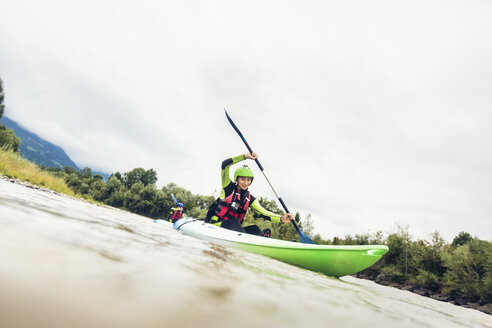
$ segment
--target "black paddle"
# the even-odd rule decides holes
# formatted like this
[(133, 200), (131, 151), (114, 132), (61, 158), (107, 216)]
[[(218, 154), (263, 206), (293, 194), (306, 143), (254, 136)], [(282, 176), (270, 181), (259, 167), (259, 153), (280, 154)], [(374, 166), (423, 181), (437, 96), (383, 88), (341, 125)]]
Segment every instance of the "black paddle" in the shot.
[[(282, 199), (279, 195), (266, 175), (264, 169), (260, 163), (258, 159), (255, 159), (256, 162), (261, 171), (284, 209), (286, 213), (290, 213), (290, 212)], [(253, 152), (251, 148), (240, 131), (230, 117), (225, 109), (224, 110), (227, 118), (230, 123), (235, 130), (241, 138), (244, 143), (251, 154)], [(311, 239), (300, 230), (295, 220), (291, 220), (296, 229), (299, 234), (301, 243), (316, 244)]]

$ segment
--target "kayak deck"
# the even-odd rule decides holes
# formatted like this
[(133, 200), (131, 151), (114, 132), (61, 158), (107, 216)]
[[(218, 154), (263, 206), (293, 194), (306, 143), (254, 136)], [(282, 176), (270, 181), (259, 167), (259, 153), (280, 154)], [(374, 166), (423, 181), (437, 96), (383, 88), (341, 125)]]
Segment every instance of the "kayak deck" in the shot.
[(388, 250), (387, 245), (346, 245), (342, 246), (307, 244), (267, 238), (238, 232), (229, 230), (205, 223), (200, 220), (187, 218), (179, 220), (174, 224), (174, 228), (187, 235), (219, 244), (236, 248), (250, 252), (267, 256), (287, 263), (292, 264), (314, 271), (320, 272), (330, 276), (339, 277), (354, 274), (363, 270), (369, 267), (379, 260)]

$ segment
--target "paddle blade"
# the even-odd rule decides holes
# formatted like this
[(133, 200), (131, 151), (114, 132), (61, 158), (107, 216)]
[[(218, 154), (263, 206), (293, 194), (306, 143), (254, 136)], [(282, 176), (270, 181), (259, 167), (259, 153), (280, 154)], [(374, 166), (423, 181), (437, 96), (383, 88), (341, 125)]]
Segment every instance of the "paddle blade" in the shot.
[[(291, 221), (298, 233), (300, 238), (300, 242), (303, 243), (311, 244), (315, 244), (315, 242), (311, 240), (308, 236), (301, 231), (297, 224), (295, 220), (293, 220)], [(283, 203), (282, 199), (281, 202), (282, 203)]]
[(303, 233), (304, 232), (299, 231), (300, 242), (303, 243), (311, 244), (315, 244), (315, 242), (311, 240), (308, 236)]

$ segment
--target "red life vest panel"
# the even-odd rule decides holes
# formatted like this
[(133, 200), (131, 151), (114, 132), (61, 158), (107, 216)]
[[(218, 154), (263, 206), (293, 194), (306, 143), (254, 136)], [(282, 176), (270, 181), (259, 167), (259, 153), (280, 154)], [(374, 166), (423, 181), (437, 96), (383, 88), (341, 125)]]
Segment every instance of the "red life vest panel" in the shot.
[(182, 211), (178, 210), (177, 210), (173, 212), (170, 219), (173, 223), (178, 220), (182, 217)]
[(241, 224), (246, 214), (250, 204), (250, 193), (246, 190), (243, 197), (241, 199), (241, 193), (239, 188), (235, 188), (232, 193), (223, 200), (218, 204), (215, 212), (218, 218), (222, 220), (227, 220), (231, 218), (237, 218)]

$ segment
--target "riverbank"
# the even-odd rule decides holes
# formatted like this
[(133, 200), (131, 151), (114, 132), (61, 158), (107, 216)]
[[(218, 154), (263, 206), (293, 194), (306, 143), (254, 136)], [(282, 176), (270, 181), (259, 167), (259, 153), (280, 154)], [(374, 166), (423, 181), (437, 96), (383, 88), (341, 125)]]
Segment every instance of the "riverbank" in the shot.
[(382, 273), (369, 274), (361, 272), (354, 275), (353, 276), (360, 279), (364, 279), (373, 281), (378, 284), (385, 286), (387, 286), (414, 293), (418, 295), (428, 297), (438, 301), (447, 302), (456, 305), (480, 311), (492, 315), (492, 304), (488, 303), (471, 302), (462, 297), (454, 297), (453, 295), (447, 294), (436, 293), (417, 284), (413, 283), (407, 281), (403, 283), (394, 282)]
[(0, 175), (22, 182), (28, 183), (25, 186), (37, 186), (42, 187), (71, 196), (75, 196), (75, 193), (68, 187), (63, 178), (57, 177), (40, 169), (37, 165), (24, 158), (17, 152), (6, 150), (0, 148)]
[(50, 189), (46, 187), (36, 185), (26, 181), (18, 180), (20, 179), (10, 177), (3, 175), (0, 174), (0, 179), (1, 179), (8, 182), (13, 183), (32, 189), (53, 194), (65, 196), (69, 197), (74, 198), (73, 196)]

